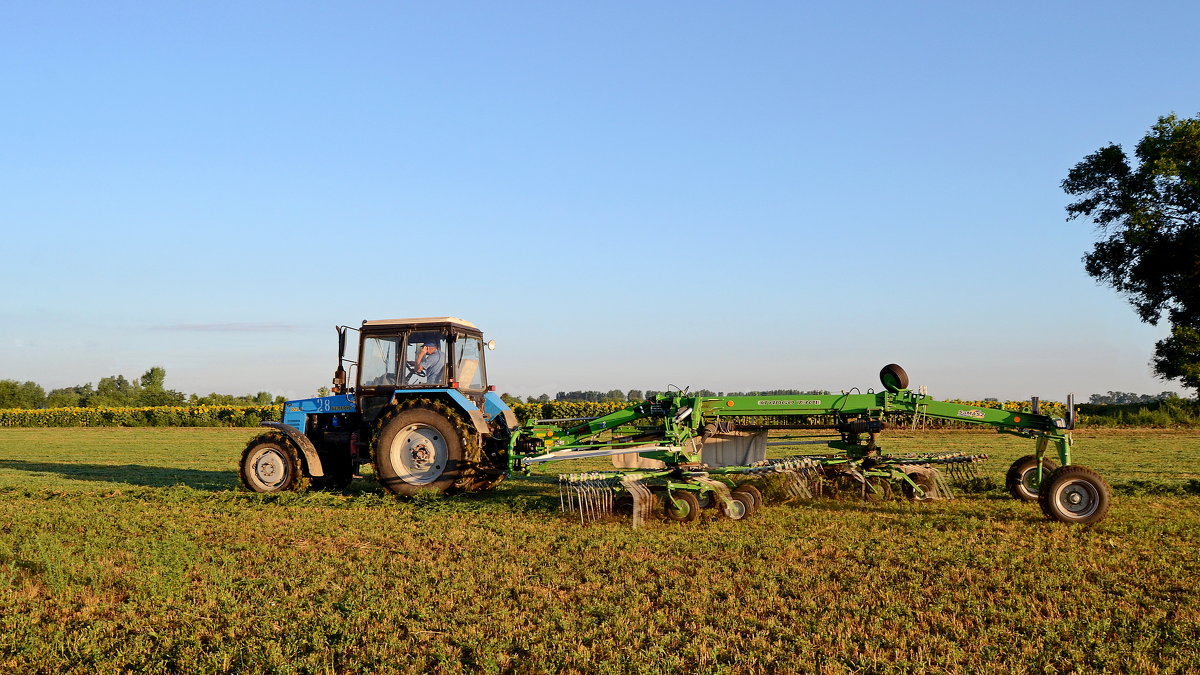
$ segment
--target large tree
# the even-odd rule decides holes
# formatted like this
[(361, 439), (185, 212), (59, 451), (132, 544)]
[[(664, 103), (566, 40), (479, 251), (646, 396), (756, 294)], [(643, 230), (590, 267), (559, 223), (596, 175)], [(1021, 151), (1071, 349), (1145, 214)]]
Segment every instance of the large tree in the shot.
[(1156, 344), (1153, 370), (1164, 379), (1176, 379), (1200, 393), (1200, 117), (1183, 119), (1171, 114), (1160, 118), (1135, 147), (1136, 166), (1119, 145), (1109, 144), (1084, 158), (1061, 184), (1065, 192), (1080, 199), (1067, 206), (1068, 220), (1085, 217), (1095, 223), (1102, 237), (1084, 258), (1086, 272), (1126, 296), (1142, 320), (1156, 326), (1164, 317), (1171, 325), (1171, 335)]
[(46, 394), (43, 388), (35, 382), (29, 381), (22, 383), (15, 380), (0, 380), (0, 409), (7, 408), (33, 409), (43, 407), (46, 402)]

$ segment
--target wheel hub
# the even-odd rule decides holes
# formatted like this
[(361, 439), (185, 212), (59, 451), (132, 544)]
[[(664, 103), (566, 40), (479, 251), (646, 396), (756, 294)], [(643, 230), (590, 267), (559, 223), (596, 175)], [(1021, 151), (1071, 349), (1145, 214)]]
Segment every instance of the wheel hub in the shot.
[(279, 485), (286, 477), (286, 468), (283, 457), (276, 451), (272, 450), (262, 454), (254, 463), (254, 470), (256, 478), (267, 487), (273, 487)]
[(428, 464), (431, 456), (431, 452), (426, 444), (421, 443), (411, 449), (411, 455), (415, 465), (421, 465)]
[(434, 482), (441, 477), (449, 456), (447, 440), (438, 430), (425, 424), (411, 424), (401, 430), (393, 439), (390, 450), (394, 459), (392, 463), (401, 479), (410, 484), (422, 485)]
[(1059, 503), (1071, 514), (1078, 517), (1085, 517), (1091, 514), (1097, 507), (1099, 503), (1099, 495), (1095, 492), (1095, 488), (1085, 481), (1075, 481), (1063, 486), (1059, 494)]

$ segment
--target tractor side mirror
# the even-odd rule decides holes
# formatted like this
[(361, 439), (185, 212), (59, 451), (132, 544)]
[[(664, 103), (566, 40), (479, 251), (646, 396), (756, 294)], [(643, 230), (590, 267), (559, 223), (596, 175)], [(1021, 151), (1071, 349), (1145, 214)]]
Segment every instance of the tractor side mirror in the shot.
[(487, 348), (493, 352), (496, 348), (496, 344), (495, 340), (489, 340), (486, 344)]

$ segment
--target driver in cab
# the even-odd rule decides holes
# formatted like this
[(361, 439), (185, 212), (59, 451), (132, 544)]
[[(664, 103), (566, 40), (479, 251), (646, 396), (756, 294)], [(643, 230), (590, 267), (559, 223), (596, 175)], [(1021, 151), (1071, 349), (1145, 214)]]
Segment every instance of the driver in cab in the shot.
[(416, 375), (424, 377), (427, 384), (441, 384), (445, 367), (445, 357), (439, 347), (439, 340), (435, 339), (425, 342), (417, 354), (413, 369)]

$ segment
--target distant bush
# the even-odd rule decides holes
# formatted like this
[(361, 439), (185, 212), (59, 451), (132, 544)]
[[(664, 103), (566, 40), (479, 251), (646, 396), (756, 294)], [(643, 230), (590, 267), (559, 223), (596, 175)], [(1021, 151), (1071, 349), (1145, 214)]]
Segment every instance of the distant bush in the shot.
[(1200, 401), (1175, 397), (1163, 399), (1146, 404), (1083, 404), (1076, 407), (1085, 426), (1109, 427), (1124, 426), (1155, 427), (1192, 427), (1200, 425)]

